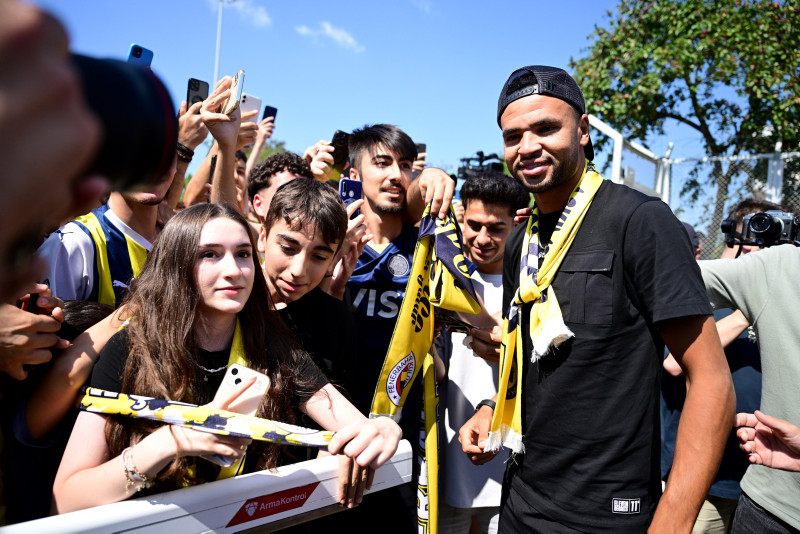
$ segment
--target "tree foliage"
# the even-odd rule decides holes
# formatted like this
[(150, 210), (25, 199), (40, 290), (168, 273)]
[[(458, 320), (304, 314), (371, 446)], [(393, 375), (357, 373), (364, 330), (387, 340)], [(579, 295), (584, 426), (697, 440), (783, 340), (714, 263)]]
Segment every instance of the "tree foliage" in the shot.
[(701, 136), (710, 155), (735, 154), (758, 143), (773, 145), (779, 139), (794, 147), (800, 137), (800, 6), (797, 0), (781, 2), (728, 0), (669, 1), (665, 0), (620, 0), (618, 14), (609, 12), (610, 28), (596, 26), (586, 58), (571, 62), (578, 82), (585, 94), (590, 111), (627, 135), (645, 141), (650, 134), (662, 134), (665, 121), (674, 120), (696, 130)]
[[(744, 151), (765, 152), (772, 151), (776, 141), (782, 140), (784, 150), (794, 150), (800, 146), (800, 0), (773, 1), (759, 0), (620, 0), (617, 13), (609, 12), (609, 27), (596, 26), (584, 58), (570, 61), (576, 80), (584, 92), (588, 110), (627, 136), (646, 143), (649, 137), (663, 134), (666, 121), (674, 121), (696, 130), (708, 155), (738, 155)], [(731, 178), (739, 166), (731, 165), (726, 169), (717, 161), (710, 177), (717, 185), (717, 209), (712, 217), (713, 235), (717, 233)]]

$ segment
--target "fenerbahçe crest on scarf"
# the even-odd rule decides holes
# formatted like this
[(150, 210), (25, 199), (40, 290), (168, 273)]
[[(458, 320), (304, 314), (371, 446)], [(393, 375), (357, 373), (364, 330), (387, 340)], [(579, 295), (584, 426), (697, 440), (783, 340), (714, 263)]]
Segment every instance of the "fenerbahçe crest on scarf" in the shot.
[(398, 410), (403, 406), (410, 387), (422, 368), (423, 361), (432, 344), (434, 323), (433, 307), (468, 313), (479, 313), (480, 309), (461, 246), (460, 233), (452, 209), (443, 220), (430, 216), (428, 205), (422, 219), (408, 283), (372, 404), (371, 416), (388, 415), (398, 420)]

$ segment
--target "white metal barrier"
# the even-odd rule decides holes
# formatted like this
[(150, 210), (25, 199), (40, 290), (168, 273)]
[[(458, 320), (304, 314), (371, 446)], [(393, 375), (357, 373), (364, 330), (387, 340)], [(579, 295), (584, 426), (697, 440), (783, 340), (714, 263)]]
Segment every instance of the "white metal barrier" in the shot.
[[(241, 532), (258, 527), (257, 532), (269, 532), (338, 511), (337, 488), (338, 459), (332, 456), (282, 467), (275, 472), (264, 471), (178, 490), (46, 518), (1, 528), (1, 533), (63, 533), (152, 532), (165, 533)], [(394, 456), (376, 471), (371, 493), (409, 482), (412, 475), (412, 448), (408, 441), (402, 440)]]

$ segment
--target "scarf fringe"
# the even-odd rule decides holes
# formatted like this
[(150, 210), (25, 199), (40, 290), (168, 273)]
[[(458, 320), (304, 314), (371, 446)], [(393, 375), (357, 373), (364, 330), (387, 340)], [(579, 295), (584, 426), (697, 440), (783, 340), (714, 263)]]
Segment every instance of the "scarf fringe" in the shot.
[(525, 453), (525, 449), (522, 439), (522, 435), (514, 431), (510, 425), (501, 425), (498, 431), (490, 432), (483, 449), (488, 452), (498, 452), (501, 446), (509, 448), (513, 454)]
[(533, 340), (533, 347), (531, 357), (531, 362), (534, 363), (547, 353), (550, 348), (559, 346), (560, 344), (574, 336), (574, 334), (566, 325), (561, 316), (554, 316), (542, 324), (540, 336)]

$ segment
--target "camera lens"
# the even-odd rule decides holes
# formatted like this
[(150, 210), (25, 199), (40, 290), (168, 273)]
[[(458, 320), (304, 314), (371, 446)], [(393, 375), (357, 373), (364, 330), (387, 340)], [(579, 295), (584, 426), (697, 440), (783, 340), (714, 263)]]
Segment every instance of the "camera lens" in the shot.
[(142, 55), (142, 49), (139, 47), (134, 47), (132, 51), (132, 55), (137, 58), (140, 58)]
[(727, 234), (733, 232), (735, 229), (735, 221), (732, 219), (726, 219), (722, 221), (721, 226), (721, 232)]
[(101, 121), (104, 131), (103, 143), (95, 161), (87, 172), (93, 174), (101, 174), (109, 179), (114, 190), (129, 190), (163, 177), (170, 168), (175, 154), (177, 138), (177, 124), (176, 113), (167, 89), (158, 77), (149, 69), (122, 61), (73, 55), (73, 60), (82, 80), (86, 101)]
[(235, 385), (239, 385), (242, 381), (242, 379), (238, 378), (237, 377), (234, 381)]
[(764, 212), (752, 215), (749, 225), (750, 231), (755, 238), (757, 243), (762, 246), (769, 246), (773, 244), (779, 239), (783, 229), (783, 223), (781, 219), (768, 212)]
[(238, 370), (237, 368), (233, 368), (231, 371), (232, 376), (233, 375), (237, 375), (238, 374)]
[(195, 79), (191, 79), (189, 83), (190, 88), (193, 90), (198, 90), (199, 88), (199, 81)]

